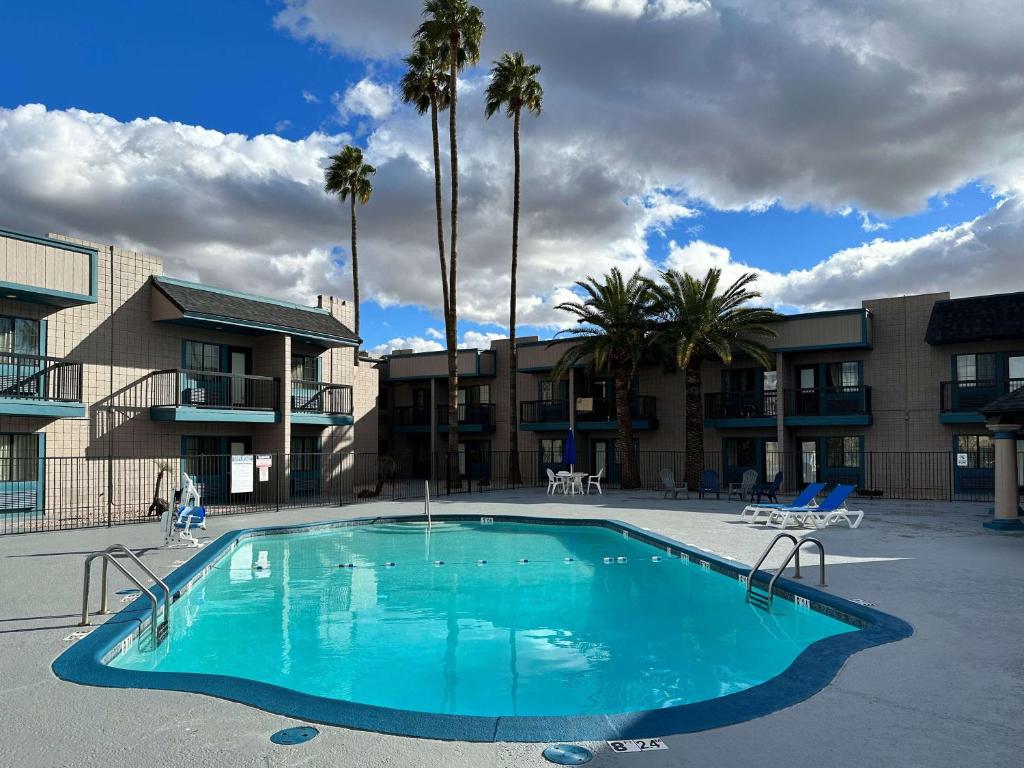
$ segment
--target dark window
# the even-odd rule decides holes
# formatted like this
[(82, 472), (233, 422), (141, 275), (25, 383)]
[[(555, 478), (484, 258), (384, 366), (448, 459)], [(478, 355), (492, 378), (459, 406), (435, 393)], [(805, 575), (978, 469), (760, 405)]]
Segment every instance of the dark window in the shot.
[(826, 386), (831, 387), (856, 387), (861, 385), (861, 368), (859, 362), (849, 362), (831, 363), (826, 366)]
[(219, 345), (193, 341), (185, 341), (185, 367), (189, 370), (199, 371), (220, 372), (222, 368), (221, 363), (221, 349)]
[(0, 317), (0, 352), (5, 353), (38, 355), (40, 350), (40, 321), (28, 319)]
[(856, 468), (860, 466), (860, 449), (861, 443), (859, 437), (828, 437), (826, 441), (827, 462), (829, 467), (839, 467)]
[(756, 442), (754, 438), (736, 438), (725, 440), (726, 458), (726, 462), (729, 466), (736, 467), (756, 467), (758, 463), (757, 461)]
[(957, 453), (967, 454), (967, 467), (989, 469), (994, 468), (994, 445), (992, 435), (958, 435), (957, 440)]
[(564, 440), (560, 438), (554, 439), (545, 438), (539, 441), (539, 447), (541, 454), (541, 461), (545, 464), (557, 464), (563, 461)]
[(11, 482), (34, 481), (38, 479), (38, 437), (34, 434), (0, 434), (0, 482)]
[(318, 453), (317, 438), (310, 436), (291, 436), (291, 451), (290, 464), (292, 471), (315, 471), (318, 467)]
[(993, 381), (996, 377), (996, 357), (994, 353), (977, 354), (972, 353), (956, 355), (955, 359), (956, 375), (957, 381), (964, 382)]

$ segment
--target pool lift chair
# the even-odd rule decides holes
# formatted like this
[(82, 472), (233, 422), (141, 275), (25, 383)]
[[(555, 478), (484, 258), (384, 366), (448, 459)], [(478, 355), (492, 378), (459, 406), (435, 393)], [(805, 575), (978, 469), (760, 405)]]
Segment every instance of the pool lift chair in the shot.
[(186, 472), (181, 472), (180, 502), (173, 514), (170, 510), (164, 512), (161, 519), (161, 524), (165, 534), (165, 546), (175, 546), (175, 531), (178, 540), (188, 546), (199, 548), (201, 544), (192, 533), (193, 528), (206, 530), (206, 510), (202, 505), (199, 491), (194, 481)]

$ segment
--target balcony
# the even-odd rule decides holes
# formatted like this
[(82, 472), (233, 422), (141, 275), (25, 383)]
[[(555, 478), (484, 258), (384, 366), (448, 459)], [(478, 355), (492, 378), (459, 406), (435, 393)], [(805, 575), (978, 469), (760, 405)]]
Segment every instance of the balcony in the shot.
[(430, 411), (428, 406), (400, 406), (393, 409), (394, 414), (393, 427), (395, 432), (430, 432)]
[[(493, 432), (495, 428), (495, 404), (458, 404), (458, 428), (460, 432)], [(447, 432), (449, 428), (448, 421), (448, 404), (438, 404), (436, 418), (437, 427), (440, 432)]]
[(968, 381), (945, 381), (940, 383), (940, 423), (982, 423), (986, 420), (979, 411), (986, 405), (999, 397), (1024, 386), (1024, 378), (1005, 378), (1001, 379)]
[(0, 353), (0, 415), (33, 416), (52, 418), (71, 417), (84, 417), (86, 412), (82, 399), (82, 362), (27, 354)]
[[(520, 405), (520, 425), (523, 430), (556, 430), (569, 428), (569, 402), (562, 400), (523, 401)], [(575, 419), (577, 430), (607, 430), (616, 428), (617, 420), (614, 401), (588, 397), (580, 397), (576, 399)], [(630, 397), (630, 414), (635, 429), (654, 429), (658, 426), (656, 412), (656, 397), (635, 395)]]
[(278, 421), (280, 416), (278, 409), (280, 379), (270, 377), (191, 370), (169, 369), (154, 373), (147, 381), (151, 420), (160, 421), (201, 422), (269, 423)]
[(712, 428), (749, 427), (775, 427), (777, 420), (777, 392), (773, 390), (744, 392), (740, 391), (712, 393), (706, 394), (704, 400), (704, 417), (706, 426)]
[(784, 420), (786, 426), (870, 425), (871, 421), (871, 388), (861, 385), (849, 386), (805, 388), (784, 390), (785, 401)]
[(292, 424), (335, 425), (353, 425), (353, 391), (351, 386), (316, 381), (292, 380), (291, 419)]

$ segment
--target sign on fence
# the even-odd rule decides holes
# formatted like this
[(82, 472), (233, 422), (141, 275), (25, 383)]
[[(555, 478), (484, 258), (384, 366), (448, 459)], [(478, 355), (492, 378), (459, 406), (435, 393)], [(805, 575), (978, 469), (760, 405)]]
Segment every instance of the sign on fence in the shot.
[(232, 494), (241, 493), (251, 493), (254, 489), (254, 455), (231, 455), (231, 479), (230, 486)]
[(269, 470), (272, 466), (272, 455), (266, 454), (261, 454), (255, 456), (255, 465), (258, 470), (260, 483), (269, 481)]
[(969, 462), (967, 453), (957, 453), (956, 462), (958, 467), (968, 467)]

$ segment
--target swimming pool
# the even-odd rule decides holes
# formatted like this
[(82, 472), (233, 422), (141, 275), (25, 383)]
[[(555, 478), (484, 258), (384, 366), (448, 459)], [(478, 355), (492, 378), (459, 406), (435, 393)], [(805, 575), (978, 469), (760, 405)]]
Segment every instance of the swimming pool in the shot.
[[(57, 659), (57, 675), (82, 682), (200, 691), (311, 720), (414, 735), (481, 740), (650, 736), (699, 729), (746, 719), (795, 703), (823, 687), (851, 652), (910, 633), (901, 621), (831, 597), (801, 606), (786, 597), (824, 595), (789, 582), (770, 613), (746, 604), (737, 566), (617, 522), (449, 518), (432, 525), (400, 519), (241, 532), (223, 537), (182, 576), (168, 640), (154, 650), (149, 632), (138, 632), (137, 616), (105, 625), (80, 643), (93, 642), (92, 664)], [(100, 638), (120, 626), (120, 638)]]

